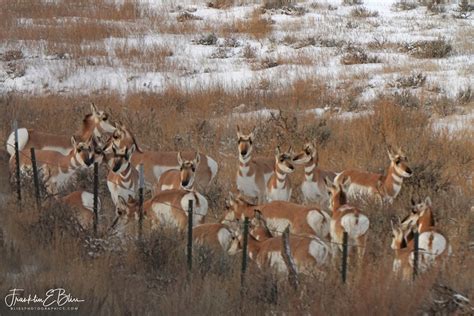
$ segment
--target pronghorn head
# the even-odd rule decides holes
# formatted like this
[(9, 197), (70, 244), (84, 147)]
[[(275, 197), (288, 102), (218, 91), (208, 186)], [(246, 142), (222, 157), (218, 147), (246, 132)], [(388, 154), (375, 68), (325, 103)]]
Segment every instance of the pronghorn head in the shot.
[(350, 183), (350, 178), (346, 179), (343, 184), (337, 183), (333, 183), (327, 176), (324, 180), (329, 198), (330, 208), (334, 211), (340, 207), (341, 206), (347, 204), (347, 197), (346, 192), (348, 187)]
[(303, 147), (302, 151), (297, 154), (293, 157), (293, 162), (298, 165), (306, 164), (308, 163), (312, 160), (317, 164), (318, 157), (316, 148), (311, 142), (307, 142)]
[(86, 115), (84, 121), (85, 125), (89, 124), (93, 124), (94, 128), (94, 135), (100, 136), (104, 133), (113, 133), (115, 129), (110, 120), (109, 115), (105, 112), (97, 109), (97, 108), (92, 102), (90, 105), (91, 114)]
[(293, 162), (293, 155), (291, 145), (286, 152), (282, 152), (280, 151), (280, 147), (278, 145), (275, 152), (275, 156), (276, 168), (280, 170), (284, 173), (288, 174), (293, 173), (295, 169), (292, 160)]
[(391, 248), (395, 250), (404, 248), (407, 246), (406, 243), (404, 231), (402, 228), (402, 225), (399, 218), (395, 217), (391, 219), (392, 237)]
[(111, 153), (113, 146), (122, 150), (126, 148), (131, 148), (133, 144), (138, 152), (142, 152), (141, 148), (138, 145), (133, 134), (129, 130), (125, 125), (120, 122), (115, 122), (115, 129), (107, 143), (104, 148), (104, 153)]
[(240, 222), (237, 220), (233, 221), (231, 221), (226, 223), (226, 227), (227, 227), (231, 234), (231, 241), (229, 246), (227, 250), (228, 255), (234, 255), (238, 253), (240, 249), (239, 245), (240, 227)]
[(255, 126), (251, 133), (247, 134), (242, 133), (238, 124), (237, 127), (238, 147), (239, 153), (239, 158), (246, 160), (251, 154), (253, 150), (253, 146), (254, 132)]
[(81, 165), (89, 166), (94, 163), (94, 151), (90, 142), (76, 142), (76, 140), (74, 136), (71, 137), (71, 142), (73, 150), (73, 154), (76, 161)]
[(200, 160), (200, 156), (198, 152), (196, 152), (195, 158), (192, 160), (183, 160), (181, 154), (181, 152), (178, 152), (178, 156), (177, 156), (179, 167), (180, 165), (180, 171), (181, 187), (187, 190), (191, 190), (192, 189), (194, 185), (196, 169), (199, 164)]
[(133, 223), (137, 221), (139, 216), (138, 211), (138, 201), (134, 199), (130, 194), (127, 201), (120, 195), (117, 202), (115, 211), (116, 215), (111, 228), (117, 228), (122, 231), (129, 223)]
[(262, 213), (258, 210), (254, 210), (254, 216), (250, 222), (249, 229), (249, 235), (253, 237), (255, 240), (259, 241), (263, 241), (269, 238), (273, 237), (267, 225), (265, 218), (264, 218)]
[(398, 175), (399, 175), (406, 178), (411, 177), (413, 173), (411, 169), (409, 168), (408, 164), (408, 160), (406, 156), (401, 150), (400, 147), (397, 152), (398, 153), (393, 153), (391, 149), (389, 148), (388, 147), (387, 152), (391, 161), (391, 167), (393, 167)]
[(227, 210), (222, 221), (224, 223), (231, 221), (240, 220), (244, 220), (245, 216), (249, 215), (249, 209), (254, 208), (255, 204), (248, 201), (241, 195), (236, 196), (231, 192), (229, 192), (229, 197), (226, 201), (226, 208)]
[(424, 201), (421, 201), (417, 203), (412, 199), (412, 214), (416, 214), (416, 220), (417, 218), (416, 224), (418, 224), (419, 228), (419, 229), (424, 228), (430, 227), (435, 225), (435, 222), (432, 209), (432, 202), (430, 198), (431, 197), (426, 197)]
[(105, 143), (103, 142), (101, 137), (98, 137), (94, 135), (92, 135), (92, 136), (89, 140), (90, 143), (94, 152), (94, 162), (102, 163), (102, 162), (104, 158), (104, 149)]
[(132, 155), (135, 150), (135, 145), (132, 145), (129, 149), (126, 147), (121, 149), (112, 144), (112, 154), (105, 155), (105, 159), (108, 166), (114, 173), (120, 173), (124, 171), (128, 167)]

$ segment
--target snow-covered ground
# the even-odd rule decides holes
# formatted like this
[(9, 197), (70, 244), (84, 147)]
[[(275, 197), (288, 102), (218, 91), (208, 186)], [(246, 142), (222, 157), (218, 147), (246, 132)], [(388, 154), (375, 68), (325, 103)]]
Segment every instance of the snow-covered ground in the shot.
[[(250, 32), (235, 32), (235, 23), (247, 23), (260, 5), (253, 3), (222, 9), (209, 8), (206, 1), (164, 1), (142, 0), (145, 17), (129, 22), (117, 22), (125, 29), (133, 25), (141, 27), (139, 32), (131, 32), (127, 37), (111, 37), (103, 40), (82, 42), (77, 45), (91, 55), (81, 56), (69, 51), (68, 43), (54, 51), (46, 41), (3, 41), (0, 46), (0, 53), (21, 49), (22, 58), (15, 60), (0, 59), (0, 93), (15, 92), (34, 94), (55, 93), (87, 94), (98, 91), (112, 91), (124, 95), (130, 92), (159, 92), (171, 87), (183, 89), (205, 89), (218, 87), (230, 91), (259, 87), (264, 83), (267, 90), (286, 88), (299, 79), (319, 80), (334, 88), (348, 83), (359, 88), (358, 102), (368, 102), (380, 94), (394, 93), (400, 89), (396, 81), (420, 73), (427, 78), (420, 86), (409, 87), (411, 93), (437, 94), (453, 99), (462, 91), (474, 86), (474, 17), (456, 19), (452, 17), (456, 4), (446, 5), (446, 13), (432, 14), (423, 6), (407, 11), (396, 11), (392, 6), (395, 0), (365, 0), (363, 5), (368, 11), (378, 13), (373, 17), (354, 17), (352, 11), (359, 6), (344, 6), (340, 0), (302, 1), (296, 3), (296, 7), (302, 8), (302, 14), (280, 9), (266, 11), (261, 17), (271, 22), (271, 32), (258, 39)], [(443, 39), (452, 46), (452, 51), (444, 58), (417, 58), (402, 49), (414, 41)], [(349, 65), (340, 62), (349, 47), (359, 47), (371, 57), (377, 57), (380, 62)], [(17, 20), (19, 26), (34, 28), (40, 21), (26, 18)], [(198, 44), (199, 38), (214, 33), (217, 39), (209, 45)], [(178, 22), (176, 18), (186, 12), (193, 20)], [(169, 52), (160, 57), (148, 57), (161, 49)], [(162, 28), (157, 28), (150, 17), (159, 17)], [(133, 53), (138, 50), (145, 60), (133, 59)], [(188, 31), (171, 31), (172, 26)]]

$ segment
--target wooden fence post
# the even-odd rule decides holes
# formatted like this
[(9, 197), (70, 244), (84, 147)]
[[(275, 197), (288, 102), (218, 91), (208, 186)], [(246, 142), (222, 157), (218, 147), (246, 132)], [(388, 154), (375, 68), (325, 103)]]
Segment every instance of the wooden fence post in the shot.
[(418, 272), (419, 246), (419, 233), (417, 228), (415, 228), (414, 233), (414, 249), (413, 268), (413, 280), (415, 280), (417, 276)]
[(99, 166), (97, 162), (95, 162), (94, 165), (93, 189), (93, 204), (94, 218), (93, 227), (94, 235), (97, 236), (98, 220), (98, 205), (99, 195), (98, 197), (99, 191), (98, 193), (99, 185)]
[(31, 154), (31, 158), (33, 173), (33, 177), (35, 189), (35, 193), (37, 210), (40, 210), (41, 202), (40, 192), (38, 171), (34, 147), (33, 146), (30, 150)]
[(193, 227), (193, 200), (189, 200), (188, 203), (188, 227), (187, 254), (187, 263), (189, 272), (191, 272), (192, 268), (192, 257)]
[(341, 271), (342, 281), (344, 283), (346, 283), (347, 273), (347, 269), (348, 249), (348, 234), (349, 233), (345, 232), (343, 234), (343, 244), (342, 263), (342, 267)]
[(143, 232), (143, 215), (144, 191), (144, 167), (143, 163), (139, 165), (139, 188), (138, 192), (139, 196), (139, 227), (138, 236), (140, 241), (142, 240)]
[(17, 200), (18, 198), (19, 203), (20, 211), (21, 209), (21, 202), (22, 198), (21, 193), (21, 189), (20, 168), (20, 156), (18, 138), (18, 125), (16, 119), (13, 124), (14, 129), (15, 143), (14, 141), (15, 152), (16, 172), (17, 195)]

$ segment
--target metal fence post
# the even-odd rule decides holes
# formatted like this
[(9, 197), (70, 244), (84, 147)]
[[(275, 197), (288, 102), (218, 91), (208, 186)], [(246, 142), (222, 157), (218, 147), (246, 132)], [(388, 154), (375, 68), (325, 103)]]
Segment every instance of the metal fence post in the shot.
[(94, 235), (97, 236), (98, 220), (98, 200), (99, 198), (98, 194), (99, 194), (98, 190), (99, 184), (99, 166), (97, 162), (94, 163), (93, 194), (93, 204), (94, 218), (93, 227)]
[(348, 234), (349, 233), (345, 232), (343, 234), (343, 244), (342, 263), (342, 267), (341, 271), (342, 281), (344, 283), (346, 283), (347, 273), (347, 269), (348, 249)]
[(241, 313), (243, 312), (243, 308), (245, 289), (245, 275), (247, 268), (248, 237), (249, 225), (249, 218), (247, 217), (246, 216), (244, 220), (243, 239), (242, 263), (241, 270), (241, 278), (240, 299), (240, 309)]
[(414, 281), (417, 276), (418, 272), (419, 246), (419, 233), (417, 228), (415, 228), (414, 233), (414, 249), (413, 268), (413, 279)]
[(297, 289), (299, 284), (296, 266), (291, 253), (289, 234), (290, 236), (290, 225), (288, 225), (284, 231), (282, 235), (282, 255), (288, 269), (288, 275), (289, 281), (291, 285), (295, 290)]
[(20, 158), (18, 138), (18, 125), (16, 119), (13, 124), (15, 139), (14, 148), (15, 146), (15, 154), (16, 170), (16, 174), (17, 194), (17, 198), (19, 202), (20, 210), (21, 208), (21, 202), (22, 198), (21, 193), (21, 189), (20, 168)]
[(139, 188), (138, 192), (139, 196), (139, 227), (138, 236), (140, 241), (142, 240), (143, 232), (143, 213), (144, 193), (144, 165), (140, 163), (139, 168)]
[(33, 173), (33, 177), (35, 189), (35, 193), (37, 210), (40, 210), (40, 204), (41, 206), (40, 199), (41, 201), (40, 193), (39, 180), (38, 171), (35, 153), (35, 149), (32, 147), (30, 150), (31, 154), (31, 158)]
[(191, 271), (192, 269), (192, 248), (193, 230), (192, 232), (193, 226), (193, 200), (189, 200), (188, 203), (188, 227), (187, 254), (187, 260), (188, 270)]

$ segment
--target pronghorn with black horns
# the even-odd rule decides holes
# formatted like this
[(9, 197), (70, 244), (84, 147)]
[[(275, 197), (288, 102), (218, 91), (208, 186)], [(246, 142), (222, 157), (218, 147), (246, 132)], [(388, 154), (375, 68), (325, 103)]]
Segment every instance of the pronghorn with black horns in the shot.
[[(71, 148), (70, 138), (67, 136), (41, 132), (35, 130), (23, 128), (18, 128), (18, 142), (19, 150), (28, 150), (33, 147), (37, 150), (43, 150), (56, 151), (66, 155), (70, 152)], [(85, 116), (82, 122), (82, 128), (79, 141), (86, 141), (93, 135), (100, 138), (105, 133), (112, 133), (115, 129), (111, 122), (108, 114), (103, 111), (98, 110), (96, 106), (90, 103), (91, 113)], [(15, 149), (14, 147), (15, 139), (14, 131), (8, 137), (6, 148), (10, 156), (14, 155)]]
[(107, 186), (110, 192), (114, 204), (117, 205), (119, 196), (126, 198), (129, 196), (136, 198), (139, 184), (139, 172), (131, 165), (131, 157), (135, 150), (135, 145), (133, 145), (129, 148), (118, 149), (115, 145), (112, 145), (112, 153), (105, 154), (105, 161), (109, 170), (107, 177)]
[(336, 175), (334, 172), (321, 169), (318, 167), (319, 162), (318, 153), (316, 147), (311, 142), (307, 142), (304, 146), (302, 151), (294, 156), (293, 160), (294, 164), (304, 166), (305, 178), (301, 186), (301, 190), (303, 194), (305, 204), (312, 203), (318, 203), (322, 208), (326, 206), (329, 200), (329, 196), (326, 189), (326, 185), (324, 179), (327, 178), (333, 181)]
[(241, 132), (240, 127), (237, 125), (239, 164), (236, 178), (237, 188), (239, 192), (249, 197), (257, 198), (259, 203), (265, 202), (265, 197), (267, 188), (267, 184), (274, 171), (274, 165), (275, 163), (273, 158), (252, 157), (253, 149), (254, 133), (245, 134)]
[[(60, 190), (73, 176), (77, 170), (89, 166), (94, 163), (95, 157), (95, 151), (92, 145), (92, 137), (86, 142), (77, 142), (74, 136), (70, 140), (72, 147), (66, 156), (56, 151), (44, 150), (37, 150), (35, 153), (37, 166), (48, 193), (53, 195), (57, 194)], [(20, 161), (20, 168), (22, 172), (27, 172), (32, 169), (31, 154), (29, 150), (22, 150), (19, 155)], [(12, 176), (15, 166), (15, 156), (10, 157), (10, 168)]]
[(333, 244), (333, 251), (334, 255), (338, 245), (340, 250), (342, 249), (343, 237), (344, 232), (347, 232), (348, 236), (348, 243), (356, 246), (359, 259), (363, 257), (365, 250), (367, 235), (370, 223), (368, 217), (357, 208), (347, 204), (347, 197), (343, 185), (347, 187), (349, 180), (348, 180), (343, 184), (334, 184), (330, 179), (326, 178), (325, 181), (330, 199), (330, 206), (332, 210), (332, 217), (330, 227), (331, 240)]
[(172, 169), (167, 171), (162, 174), (158, 183), (154, 185), (154, 192), (155, 194), (162, 191), (167, 190), (177, 189), (194, 190), (195, 180), (195, 176), (200, 160), (200, 155), (197, 151), (194, 159), (190, 160), (183, 159), (179, 151), (177, 157), (180, 168), (179, 170)]
[(281, 152), (278, 146), (275, 152), (274, 171), (267, 183), (266, 190), (266, 198), (268, 202), (280, 200), (281, 201), (288, 201), (291, 199), (291, 195), (292, 191), (290, 181), (288, 175), (294, 172), (295, 169), (292, 161), (293, 159), (293, 155), (290, 146), (287, 152)]
[[(113, 143), (119, 149), (129, 148), (134, 144), (136, 147), (136, 151), (132, 158), (132, 165), (138, 169), (140, 164), (143, 164), (144, 168), (145, 182), (148, 187), (152, 188), (153, 184), (159, 181), (162, 174), (168, 170), (180, 170), (180, 165), (177, 159), (177, 152), (147, 151), (142, 150), (138, 145), (133, 135), (129, 129), (121, 123), (116, 123), (116, 129), (104, 150), (106, 153), (111, 152)], [(218, 170), (217, 162), (209, 156), (200, 154), (200, 164), (195, 176), (195, 186), (201, 190), (208, 187), (216, 175)], [(194, 158), (195, 153), (190, 151), (180, 153), (183, 159), (190, 160)]]
[(355, 170), (353, 169), (345, 170), (336, 176), (334, 181), (339, 184), (346, 183), (346, 180), (350, 178), (350, 182), (347, 191), (348, 198), (355, 198), (367, 196), (370, 197), (375, 197), (381, 202), (385, 202), (392, 203), (401, 190), (403, 179), (411, 177), (413, 173), (408, 164), (408, 160), (405, 154), (399, 148), (396, 154), (389, 149), (387, 151), (389, 158), (391, 162), (385, 175)]

